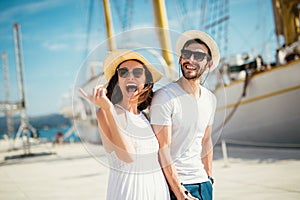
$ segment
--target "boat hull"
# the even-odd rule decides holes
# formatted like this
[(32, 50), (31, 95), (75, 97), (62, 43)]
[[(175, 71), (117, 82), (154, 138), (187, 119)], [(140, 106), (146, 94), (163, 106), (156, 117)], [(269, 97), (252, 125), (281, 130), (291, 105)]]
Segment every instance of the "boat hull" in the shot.
[(294, 61), (294, 62), (254, 75), (249, 81), (245, 91), (247, 95), (240, 99), (244, 86), (244, 81), (239, 81), (221, 89), (215, 91), (218, 101), (217, 109), (215, 119), (215, 124), (213, 128), (215, 141), (222, 139), (230, 143), (246, 145), (300, 147), (300, 108), (299, 104), (300, 94), (300, 61)]

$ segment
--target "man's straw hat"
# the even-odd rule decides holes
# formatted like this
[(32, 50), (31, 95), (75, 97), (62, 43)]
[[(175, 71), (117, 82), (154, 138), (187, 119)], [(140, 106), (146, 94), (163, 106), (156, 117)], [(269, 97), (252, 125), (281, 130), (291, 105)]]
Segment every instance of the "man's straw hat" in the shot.
[(220, 58), (220, 55), (218, 47), (216, 43), (212, 38), (212, 37), (207, 34), (207, 33), (197, 30), (189, 30), (180, 35), (177, 41), (176, 48), (176, 52), (179, 57), (181, 55), (181, 51), (185, 43), (190, 40), (195, 39), (199, 39), (206, 44), (209, 48), (211, 52), (212, 56), (213, 65), (211, 66), (210, 71), (212, 71), (218, 66)]
[(142, 56), (138, 53), (134, 51), (122, 49), (117, 49), (119, 50), (114, 50), (109, 53), (104, 60), (103, 63), (104, 72), (105, 78), (109, 81), (111, 78), (115, 73), (117, 67), (123, 62), (127, 60), (138, 60), (142, 62), (152, 74), (153, 80), (155, 82), (159, 81), (162, 77), (162, 74), (154, 67)]

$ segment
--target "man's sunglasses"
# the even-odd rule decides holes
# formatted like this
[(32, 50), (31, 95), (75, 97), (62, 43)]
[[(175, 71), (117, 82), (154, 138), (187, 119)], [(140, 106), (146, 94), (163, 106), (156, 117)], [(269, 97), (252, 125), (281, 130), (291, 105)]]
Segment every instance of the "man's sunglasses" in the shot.
[(125, 68), (118, 68), (117, 70), (118, 74), (121, 78), (125, 78), (129, 77), (130, 73), (132, 73), (135, 78), (139, 78), (143, 75), (144, 71), (144, 68), (134, 68), (131, 72), (127, 69), (129, 68), (123, 67)]
[(212, 60), (211, 59), (210, 55), (202, 52), (197, 52), (183, 49), (182, 48), (181, 53), (182, 58), (186, 59), (190, 59), (190, 58), (193, 53), (194, 57), (194, 60), (200, 61), (204, 61), (203, 60), (206, 56), (207, 60), (208, 61)]

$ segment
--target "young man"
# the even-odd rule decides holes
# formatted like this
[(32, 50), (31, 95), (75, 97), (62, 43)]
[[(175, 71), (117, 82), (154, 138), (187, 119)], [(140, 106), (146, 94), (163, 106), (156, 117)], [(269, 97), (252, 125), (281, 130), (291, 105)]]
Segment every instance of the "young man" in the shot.
[(214, 40), (207, 34), (203, 32), (195, 30), (191, 30), (182, 34), (177, 41), (176, 50), (179, 57), (179, 62), (183, 76), (176, 81), (169, 84), (158, 90), (155, 94), (150, 109), (151, 123), (160, 145), (160, 161), (171, 192), (171, 199), (195, 199), (212, 200), (212, 183), (213, 185), (212, 170), (213, 146), (211, 137), (212, 125), (216, 107), (216, 98), (210, 91), (201, 85), (205, 80), (206, 75), (215, 69), (219, 62), (220, 56), (218, 48)]

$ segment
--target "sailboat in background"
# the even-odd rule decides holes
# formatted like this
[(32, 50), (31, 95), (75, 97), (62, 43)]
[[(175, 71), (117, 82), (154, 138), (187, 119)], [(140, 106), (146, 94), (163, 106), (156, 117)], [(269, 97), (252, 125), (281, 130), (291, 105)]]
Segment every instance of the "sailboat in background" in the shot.
[(277, 50), (276, 58), (276, 62), (271, 64), (265, 63), (259, 55), (253, 62), (247, 62), (245, 58), (239, 57), (235, 57), (232, 63), (224, 63), (221, 67), (224, 76), (228, 76), (231, 81), (229, 84), (217, 89), (215, 93), (218, 99), (226, 95), (227, 102), (219, 101), (215, 121), (214, 131), (222, 131), (221, 137), (228, 143), (243, 145), (268, 146), (275, 147), (300, 147), (300, 107), (298, 106), (300, 97), (300, 1), (278, 0), (272, 0), (276, 33), (278, 40), (282, 37), (284, 41), (284, 45)]
[[(300, 109), (297, 105), (300, 94), (300, 59), (300, 46), (298, 37), (300, 33), (300, 23), (299, 18), (300, 0), (291, 1), (287, 0), (272, 0), (273, 10), (277, 36), (286, 44), (277, 50), (275, 63), (264, 62), (261, 56), (252, 57), (244, 54), (240, 54), (229, 58), (224, 57), (218, 68), (217, 73), (210, 75), (207, 85), (216, 94), (218, 102), (213, 131), (213, 139), (216, 144), (221, 138), (229, 143), (250, 145), (300, 147)], [(228, 0), (220, 1), (216, 0), (204, 1), (197, 1), (198, 5), (191, 5), (186, 1), (175, 1), (178, 19), (167, 18), (167, 10), (172, 11), (171, 5), (167, 4), (162, 0), (152, 0), (153, 22), (155, 27), (137, 28), (130, 29), (126, 26), (131, 23), (127, 20), (133, 17), (133, 1), (126, 1), (124, 6), (127, 10), (127, 17), (120, 15), (119, 21), (122, 25), (121, 34), (114, 34), (109, 0), (103, 0), (102, 5), (104, 9), (106, 28), (106, 40), (99, 45), (88, 55), (78, 76), (76, 85), (82, 87), (87, 91), (92, 91), (93, 86), (106, 83), (103, 76), (102, 63), (107, 51), (117, 48), (125, 48), (138, 50), (161, 70), (165, 75), (164, 79), (159, 83), (157, 88), (176, 79), (178, 74), (174, 62), (176, 55), (172, 54), (174, 45), (180, 33), (169, 29), (168, 22), (172, 20), (179, 24), (183, 22), (184, 29), (200, 29), (209, 33), (216, 39), (221, 51), (225, 55), (228, 39), (227, 28), (229, 19), (228, 10)], [(75, 94), (73, 98), (73, 107), (64, 106), (61, 111), (64, 115), (73, 118), (75, 128), (83, 141), (94, 143), (101, 143), (96, 117), (96, 108), (89, 102)], [(196, 13), (187, 12), (187, 5), (201, 11), (197, 16), (196, 25), (188, 26), (188, 16)], [(114, 2), (115, 9), (121, 11), (120, 6)]]
[[(173, 56), (170, 50), (171, 46), (170, 42), (172, 37), (177, 38), (179, 33), (175, 32), (171, 33), (165, 28), (168, 27), (168, 22), (166, 17), (164, 1), (153, 1), (153, 10), (155, 18), (155, 22), (156, 27), (136, 28), (132, 30), (123, 30), (121, 34), (114, 34), (111, 15), (110, 1), (106, 0), (103, 0), (103, 4), (106, 28), (106, 40), (101, 43), (88, 55), (85, 61), (77, 79), (81, 83), (76, 83), (86, 91), (92, 91), (93, 87), (100, 84), (107, 84), (103, 73), (102, 62), (108, 51), (118, 48), (133, 49), (143, 55), (162, 72), (166, 75), (159, 83), (161, 86), (173, 80), (173, 77), (176, 72), (173, 65)], [(92, 143), (102, 143), (97, 125), (96, 114), (96, 110), (95, 106), (79, 95), (73, 95), (73, 107), (67, 106), (62, 107), (61, 112), (64, 116), (72, 117), (75, 125), (71, 128), (76, 130), (82, 141)], [(86, 69), (91, 69), (86, 77)], [(100, 72), (95, 72), (97, 68)], [(158, 84), (155, 85), (156, 89)], [(80, 80), (85, 80), (81, 82)]]

